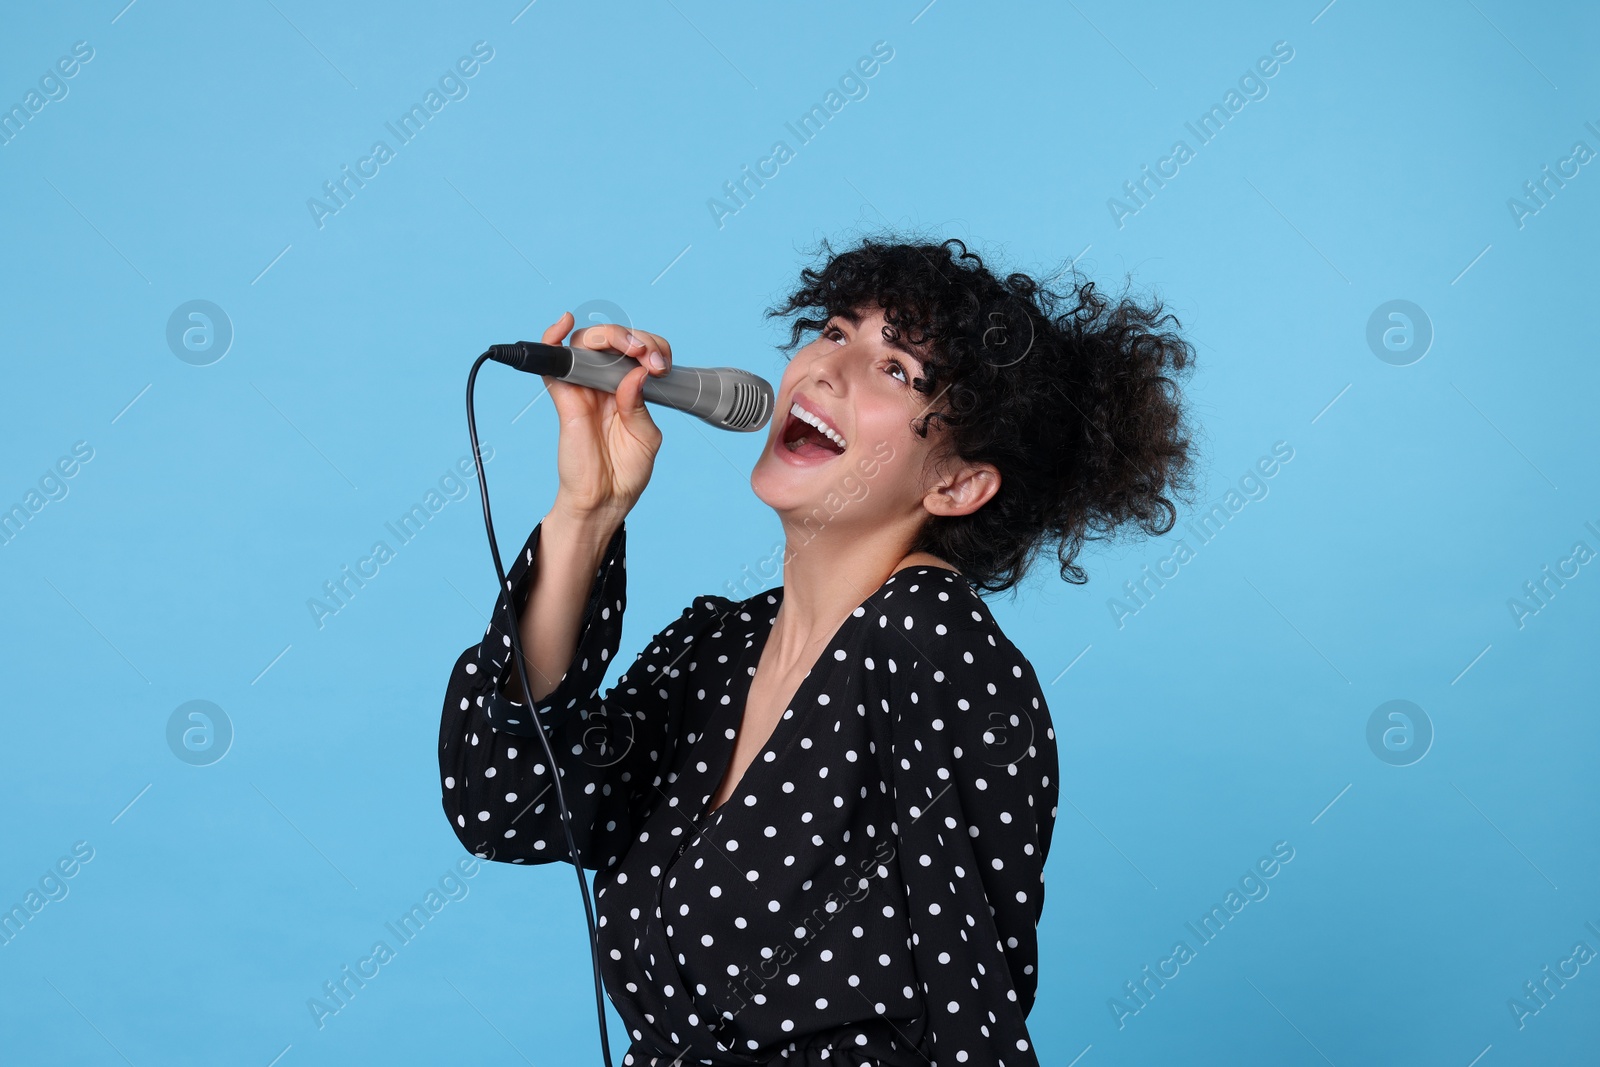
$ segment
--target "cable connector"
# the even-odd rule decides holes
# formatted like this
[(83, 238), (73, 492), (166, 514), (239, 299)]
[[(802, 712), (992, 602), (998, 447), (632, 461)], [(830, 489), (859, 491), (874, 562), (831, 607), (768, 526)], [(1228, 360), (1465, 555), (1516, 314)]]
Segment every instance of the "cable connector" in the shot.
[(491, 345), (484, 354), (490, 359), (524, 372), (545, 375), (564, 376), (571, 373), (573, 358), (570, 350), (561, 346), (532, 342), (520, 341), (515, 343)]

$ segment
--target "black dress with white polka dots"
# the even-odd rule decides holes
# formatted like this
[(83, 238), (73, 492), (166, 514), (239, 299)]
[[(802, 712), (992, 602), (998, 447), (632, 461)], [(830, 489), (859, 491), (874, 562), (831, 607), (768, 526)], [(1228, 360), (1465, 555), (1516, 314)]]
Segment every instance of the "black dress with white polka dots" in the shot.
[[(536, 705), (555, 751), (583, 868), (594, 870), (604, 984), (633, 1041), (623, 1064), (1008, 1065), (1037, 1064), (1025, 1021), (1036, 995), (1037, 925), (1058, 794), (1056, 738), (1036, 675), (961, 574), (941, 567), (911, 566), (894, 573), (844, 620), (725, 805), (705, 811), (728, 765), (754, 671), (783, 597), (781, 586), (738, 602), (719, 595), (700, 596), (650, 642), (606, 695), (598, 691), (618, 644), (625, 605), (625, 531), (618, 528), (591, 585), (574, 660), (556, 689)], [(443, 807), (459, 840), (479, 857), (516, 864), (570, 860), (533, 716), (501, 691), (510, 661), (503, 595), (484, 640), (462, 652), (448, 683), (439, 736)], [(540, 528), (535, 527), (507, 579), (520, 609)]]

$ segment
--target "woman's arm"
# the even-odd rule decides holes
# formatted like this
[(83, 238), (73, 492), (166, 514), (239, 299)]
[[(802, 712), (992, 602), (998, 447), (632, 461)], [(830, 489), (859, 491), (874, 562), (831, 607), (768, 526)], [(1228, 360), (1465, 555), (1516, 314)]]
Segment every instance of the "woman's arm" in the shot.
[[(539, 523), (511, 564), (507, 590), (501, 592), (482, 640), (460, 653), (447, 682), (439, 729), (439, 762), (444, 810), (461, 844), (480, 858), (518, 863), (545, 863), (569, 858), (552, 789), (553, 776), (539, 733), (542, 722), (558, 760), (564, 793), (574, 816), (574, 838), (585, 860), (593, 854), (594, 812), (583, 819), (574, 795), (621, 796), (606, 779), (628, 772), (627, 759), (589, 758), (586, 744), (604, 753), (606, 726), (621, 719), (621, 703), (600, 701), (597, 691), (619, 644), (625, 595), (625, 527), (618, 528), (599, 562), (578, 572), (583, 589), (571, 612), (570, 650), (563, 662), (544, 670), (556, 680), (533, 706), (511, 697), (509, 688), (515, 678), (507, 619), (507, 602), (525, 606), (530, 599), (533, 562), (540, 557), (545, 524)], [(524, 650), (549, 644), (542, 634)]]
[[(512, 656), (504, 626), (506, 594), (502, 595), (483, 641), (463, 651), (450, 674), (440, 719), (439, 760), (443, 810), (462, 845), (480, 858), (513, 863), (541, 863), (570, 860), (553, 789), (555, 777), (538, 734), (542, 727), (548, 733), (582, 866), (594, 870), (611, 864), (626, 850), (659, 794), (656, 790), (685, 731), (690, 673), (679, 666), (705, 631), (716, 627), (725, 599), (698, 597), (669, 627), (657, 634), (603, 697), (599, 689), (619, 644), (626, 602), (625, 527), (618, 527), (598, 565), (580, 572), (587, 584), (577, 616), (577, 637), (568, 661), (547, 671), (560, 681), (532, 705), (513, 701), (503, 690)], [(532, 561), (539, 558), (543, 523), (533, 531), (508, 576), (514, 599), (526, 599)]]
[[(595, 576), (607, 554), (607, 548), (623, 521), (620, 517), (572, 514), (558, 502), (540, 524), (541, 532), (532, 560), (525, 560), (531, 568), (532, 589), (520, 613), (519, 634), (534, 702), (544, 699), (555, 689), (571, 662), (577, 646), (584, 608), (590, 596)], [(519, 671), (510, 663), (502, 688), (507, 696), (518, 703), (525, 703)]]
[[(533, 531), (511, 568), (482, 643), (459, 656), (447, 687), (439, 732), (442, 802), (457, 836), (468, 849), (486, 858), (535, 863), (564, 859), (593, 868), (613, 862), (630, 840), (641, 771), (670, 754), (683, 701), (670, 685), (620, 686), (601, 700), (598, 689), (618, 645), (625, 599), (623, 520), (647, 485), (662, 436), (644, 406), (643, 385), (649, 373), (665, 374), (671, 348), (657, 335), (606, 324), (574, 333), (573, 342), (651, 362), (628, 372), (612, 393), (543, 376), (559, 419), (557, 504)], [(566, 312), (541, 337), (545, 344), (560, 344), (575, 322)], [(570, 855), (553, 788), (559, 779), (577, 855)], [(526, 694), (513, 653), (513, 624), (529, 675)]]
[(1038, 681), (1028, 661), (992, 627), (960, 626), (939, 634), (918, 626), (897, 658), (904, 666), (896, 676), (892, 754), (899, 869), (905, 883), (912, 950), (928, 1013), (928, 1054), (940, 1064), (960, 1062), (979, 1067), (1025, 1067), (1039, 1063), (1024, 1024), (1037, 992), (1037, 928), (1044, 897), (1043, 869), (1056, 816), (1058, 763), (1053, 727)]

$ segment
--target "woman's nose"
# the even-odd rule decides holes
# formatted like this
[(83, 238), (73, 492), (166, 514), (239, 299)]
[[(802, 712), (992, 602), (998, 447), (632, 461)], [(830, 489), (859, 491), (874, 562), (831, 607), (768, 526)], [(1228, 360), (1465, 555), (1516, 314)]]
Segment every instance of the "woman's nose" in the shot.
[(813, 379), (827, 380), (835, 389), (841, 384), (847, 367), (853, 356), (849, 343), (842, 345), (836, 345), (829, 341), (828, 347), (813, 360), (810, 370)]

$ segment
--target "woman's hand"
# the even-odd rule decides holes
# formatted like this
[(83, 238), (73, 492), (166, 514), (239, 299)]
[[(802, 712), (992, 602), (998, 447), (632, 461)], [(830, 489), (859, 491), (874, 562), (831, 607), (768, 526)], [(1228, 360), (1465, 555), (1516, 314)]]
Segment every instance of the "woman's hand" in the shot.
[[(639, 360), (641, 366), (628, 371), (613, 394), (541, 374), (558, 414), (560, 429), (558, 452), (559, 487), (555, 507), (573, 518), (620, 521), (639, 499), (651, 476), (663, 436), (646, 409), (642, 394), (647, 374), (664, 375), (671, 366), (671, 345), (661, 336), (612, 324), (587, 327), (572, 333), (571, 346), (618, 353)], [(562, 345), (576, 321), (568, 311), (541, 336), (545, 344)]]

